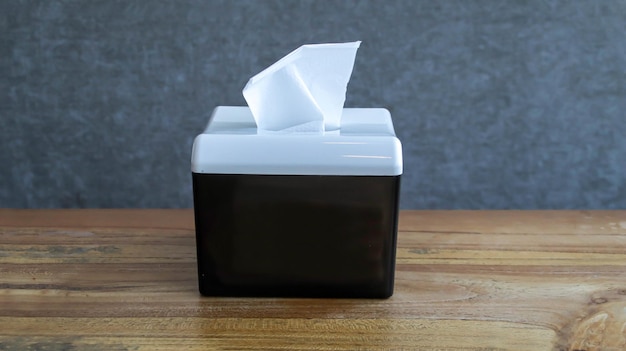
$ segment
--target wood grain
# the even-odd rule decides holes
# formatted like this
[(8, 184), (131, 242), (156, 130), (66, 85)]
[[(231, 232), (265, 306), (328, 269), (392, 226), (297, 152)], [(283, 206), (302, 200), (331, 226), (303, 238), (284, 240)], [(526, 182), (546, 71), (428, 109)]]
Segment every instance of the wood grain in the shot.
[(191, 210), (0, 210), (0, 350), (210, 350), (272, 349), (277, 350), (372, 350), (409, 349), (434, 350), (542, 350), (569, 351), (626, 350), (626, 211), (403, 211), (400, 220), (395, 295), (387, 300), (236, 298), (205, 298), (197, 292), (193, 215)]

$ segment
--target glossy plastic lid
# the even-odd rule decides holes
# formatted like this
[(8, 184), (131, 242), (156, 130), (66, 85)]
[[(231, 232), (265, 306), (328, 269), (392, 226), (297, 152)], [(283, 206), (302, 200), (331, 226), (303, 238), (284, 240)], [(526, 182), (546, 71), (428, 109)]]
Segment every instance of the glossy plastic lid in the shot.
[(350, 175), (393, 176), (402, 175), (403, 167), (401, 143), (395, 135), (390, 115), (386, 109), (378, 108), (343, 108), (340, 130), (322, 133), (302, 133), (258, 132), (250, 108), (235, 106), (218, 106), (214, 111), (204, 132), (195, 138), (192, 153), (192, 173), (228, 174), (307, 175)]

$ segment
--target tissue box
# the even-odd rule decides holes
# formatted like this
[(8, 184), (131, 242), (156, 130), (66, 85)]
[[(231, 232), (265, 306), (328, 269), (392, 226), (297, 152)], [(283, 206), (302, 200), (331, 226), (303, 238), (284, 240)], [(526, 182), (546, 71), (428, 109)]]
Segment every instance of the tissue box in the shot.
[(201, 294), (212, 296), (273, 296), (386, 298), (393, 294), (400, 180), (402, 172), (402, 153), (400, 141), (396, 138), (389, 112), (384, 109), (347, 108), (343, 110), (340, 130), (322, 133), (293, 133), (287, 134), (258, 132), (249, 107), (220, 106), (215, 109), (204, 132), (195, 138), (192, 154), (192, 170), (199, 287)]

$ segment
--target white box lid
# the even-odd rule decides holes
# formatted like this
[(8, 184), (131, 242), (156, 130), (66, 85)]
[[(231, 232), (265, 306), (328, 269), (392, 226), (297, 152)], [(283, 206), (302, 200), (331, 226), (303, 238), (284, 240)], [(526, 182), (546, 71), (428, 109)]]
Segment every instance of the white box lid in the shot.
[(401, 143), (395, 135), (390, 114), (385, 108), (344, 108), (342, 116), (340, 129), (322, 134), (310, 133), (293, 133), (287, 134), (258, 132), (251, 112), (248, 107), (234, 106), (217, 106), (214, 111), (204, 132), (196, 137), (192, 148), (192, 173), (282, 175), (341, 175), (396, 176), (402, 174), (403, 168)]

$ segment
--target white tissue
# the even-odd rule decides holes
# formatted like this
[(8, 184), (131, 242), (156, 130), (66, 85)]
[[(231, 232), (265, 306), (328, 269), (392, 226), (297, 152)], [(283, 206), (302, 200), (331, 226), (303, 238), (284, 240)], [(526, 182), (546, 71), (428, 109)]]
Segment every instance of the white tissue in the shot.
[(285, 132), (312, 132), (319, 133), (339, 129), (347, 87), (353, 68), (357, 49), (360, 45), (361, 42), (304, 45), (292, 52), (250, 79), (242, 91), (256, 122), (258, 131)]

